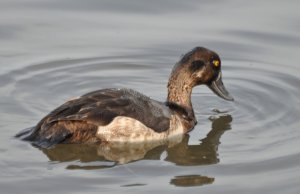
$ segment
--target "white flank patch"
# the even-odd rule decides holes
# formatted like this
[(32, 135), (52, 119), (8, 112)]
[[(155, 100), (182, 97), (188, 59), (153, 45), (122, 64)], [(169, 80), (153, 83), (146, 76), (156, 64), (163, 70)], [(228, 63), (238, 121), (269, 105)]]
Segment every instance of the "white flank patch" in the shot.
[(114, 120), (109, 124), (105, 126), (99, 126), (97, 132), (97, 137), (103, 141), (110, 142), (135, 142), (158, 141), (164, 141), (177, 136), (181, 136), (184, 132), (183, 126), (178, 116), (172, 115), (170, 121), (170, 127), (167, 131), (159, 133), (155, 132), (153, 129), (149, 128), (139, 121), (129, 117), (119, 116), (114, 118)]

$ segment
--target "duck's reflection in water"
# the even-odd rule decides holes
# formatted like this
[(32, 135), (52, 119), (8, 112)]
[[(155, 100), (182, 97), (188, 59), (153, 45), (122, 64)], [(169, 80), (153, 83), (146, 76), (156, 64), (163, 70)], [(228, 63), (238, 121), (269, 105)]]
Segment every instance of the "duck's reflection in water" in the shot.
[[(200, 144), (196, 145), (189, 145), (189, 135), (187, 134), (167, 142), (157, 142), (138, 144), (110, 144), (108, 143), (99, 145), (77, 144), (63, 144), (57, 145), (53, 148), (49, 149), (42, 149), (43, 153), (52, 161), (67, 162), (76, 160), (80, 161), (80, 165), (74, 165), (74, 164), (67, 166), (67, 169), (82, 169), (89, 170), (94, 169), (109, 168), (119, 164), (123, 164), (144, 159), (151, 160), (160, 160), (163, 152), (166, 154), (165, 160), (181, 166), (204, 165), (214, 164), (219, 162), (218, 153), (218, 146), (220, 143), (220, 138), (225, 131), (231, 128), (230, 124), (232, 120), (231, 115), (222, 115), (212, 119), (212, 128), (205, 138), (201, 140)], [(172, 179), (170, 183), (177, 186), (194, 186), (213, 183), (214, 178), (198, 175), (185, 175), (183, 176), (177, 176)], [(86, 165), (83, 163), (89, 163)]]
[(200, 186), (208, 184), (212, 184), (214, 182), (214, 178), (209, 177), (205, 176), (197, 175), (187, 175), (183, 176), (177, 176), (172, 179), (171, 178), (170, 184), (180, 187), (187, 187), (196, 186)]
[(232, 118), (230, 115), (226, 115), (216, 118), (212, 118), (212, 127), (211, 131), (207, 134), (206, 138), (202, 139), (200, 144), (196, 145), (188, 145), (189, 136), (186, 136), (181, 143), (167, 149), (168, 154), (166, 160), (181, 166), (201, 165), (205, 165), (214, 164), (219, 162), (218, 153), (218, 146), (220, 143), (220, 139), (222, 135), (226, 130), (231, 129), (230, 122), (231, 124)]

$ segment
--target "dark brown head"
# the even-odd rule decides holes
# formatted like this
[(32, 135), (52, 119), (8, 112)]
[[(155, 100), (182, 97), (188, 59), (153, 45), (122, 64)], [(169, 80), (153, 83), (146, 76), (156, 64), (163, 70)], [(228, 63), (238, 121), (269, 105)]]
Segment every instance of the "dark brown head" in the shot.
[(175, 65), (172, 72), (170, 81), (174, 81), (176, 80), (183, 83), (188, 87), (193, 87), (198, 85), (203, 84), (207, 85), (212, 91), (220, 97), (226, 100), (233, 101), (233, 98), (225, 88), (222, 81), (221, 65), (221, 61), (217, 53), (203, 47), (196, 47), (191, 51), (184, 55), (180, 61)]

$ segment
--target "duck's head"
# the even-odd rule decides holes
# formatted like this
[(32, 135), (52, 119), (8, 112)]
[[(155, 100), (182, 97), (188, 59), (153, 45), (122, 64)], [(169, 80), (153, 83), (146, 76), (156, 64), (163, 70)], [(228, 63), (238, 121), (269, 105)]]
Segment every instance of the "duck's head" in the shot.
[(192, 88), (198, 85), (204, 84), (208, 86), (215, 94), (224, 99), (230, 101), (234, 100), (232, 96), (229, 93), (224, 86), (222, 81), (221, 62), (220, 58), (217, 53), (203, 47), (196, 47), (191, 51), (184, 55), (178, 63), (174, 66), (169, 82), (169, 88), (176, 87), (173, 82), (177, 82), (176, 84), (183, 88)]

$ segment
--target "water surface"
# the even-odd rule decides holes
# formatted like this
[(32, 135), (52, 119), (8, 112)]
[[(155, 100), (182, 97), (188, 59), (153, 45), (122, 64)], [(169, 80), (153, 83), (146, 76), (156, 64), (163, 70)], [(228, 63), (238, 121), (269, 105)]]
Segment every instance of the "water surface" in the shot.
[[(0, 4), (0, 148), (0, 193), (107, 193), (151, 193), (155, 192), (174, 193), (295, 193), (299, 193), (300, 167), (300, 129), (300, 77), (299, 54), (300, 46), (299, 3), (295, 1), (202, 1), (149, 1), (144, 0), (120, 1), (71, 1), (3, 0)], [(180, 56), (196, 46), (205, 46), (219, 53), (222, 59), (224, 83), (235, 98), (235, 102), (226, 102), (212, 94), (204, 85), (194, 89), (193, 102), (198, 124), (192, 132), (185, 136), (182, 141), (166, 145), (134, 145), (110, 148), (94, 145), (60, 145), (48, 150), (36, 148), (27, 143), (14, 139), (14, 134), (23, 129), (34, 125), (45, 115), (66, 100), (93, 90), (110, 87), (126, 87), (135, 89), (155, 99), (164, 101), (167, 95), (166, 86), (171, 69)]]

